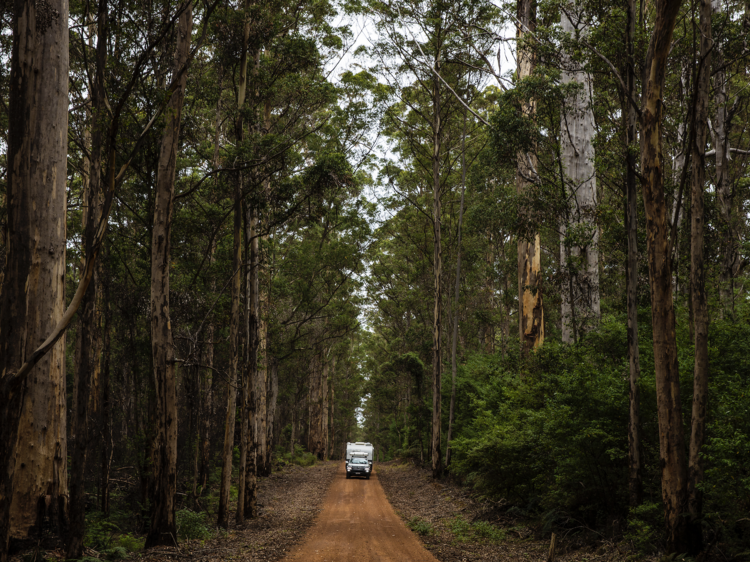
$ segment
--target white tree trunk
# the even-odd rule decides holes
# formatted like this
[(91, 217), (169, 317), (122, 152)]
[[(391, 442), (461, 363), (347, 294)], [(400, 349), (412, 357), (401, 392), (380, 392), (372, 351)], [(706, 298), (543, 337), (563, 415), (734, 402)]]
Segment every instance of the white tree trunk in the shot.
[[(568, 217), (561, 219), (561, 265), (566, 273), (562, 296), (562, 337), (564, 342), (571, 343), (577, 340), (580, 335), (596, 327), (600, 318), (599, 275), (598, 266), (598, 230), (596, 226), (596, 208), (597, 204), (593, 138), (595, 133), (592, 105), (592, 77), (582, 69), (580, 64), (565, 53), (562, 80), (564, 84), (576, 83), (581, 87), (566, 100), (561, 119), (561, 146), (565, 191), (569, 204)], [(576, 36), (580, 27), (574, 8), (561, 16), (563, 32)]]

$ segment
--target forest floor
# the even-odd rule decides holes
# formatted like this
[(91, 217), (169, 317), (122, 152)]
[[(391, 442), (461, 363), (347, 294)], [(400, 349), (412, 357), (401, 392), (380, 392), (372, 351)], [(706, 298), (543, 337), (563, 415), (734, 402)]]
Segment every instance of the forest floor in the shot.
[[(434, 483), (428, 470), (395, 461), (377, 464), (371, 480), (346, 479), (342, 461), (332, 461), (308, 467), (289, 466), (259, 481), (258, 498), (259, 516), (238, 527), (232, 522), (228, 532), (221, 531), (209, 540), (184, 540), (175, 548), (158, 548), (129, 556), (132, 562), (220, 562), (237, 560), (243, 562), (315, 562), (348, 560), (395, 562), (545, 562), (549, 549), (549, 537), (541, 540), (527, 522), (510, 516), (496, 505), (474, 497), (469, 489), (449, 480)], [(623, 543), (571, 534), (558, 539), (555, 562), (610, 562), (632, 560), (655, 562), (658, 557), (637, 557)], [(48, 550), (44, 558), (50, 562), (62, 562), (63, 552)], [(11, 562), (24, 562), (33, 558), (19, 554)], [(87, 549), (88, 560), (101, 557), (97, 552)]]
[[(393, 508), (422, 541), (427, 549), (441, 562), (497, 562), (516, 561), (541, 562), (547, 560), (551, 539), (540, 540), (524, 522), (509, 516), (495, 506), (472, 497), (471, 490), (448, 480), (438, 483), (432, 482), (431, 471), (393, 461), (378, 464), (376, 470), (381, 484)], [(611, 540), (601, 539), (595, 542), (574, 536), (558, 538), (555, 562), (613, 562), (636, 558), (628, 548)], [(636, 557), (640, 562), (655, 561), (658, 557)]]
[(238, 527), (234, 525), (233, 518), (228, 533), (221, 532), (214, 538), (207, 541), (181, 541), (178, 548), (153, 549), (145, 552), (139, 559), (145, 562), (186, 561), (197, 562), (214, 562), (236, 560), (247, 562), (274, 562), (283, 558), (289, 553), (290, 547), (301, 541), (321, 510), (324, 498), (340, 463), (328, 462), (309, 467), (291, 466), (260, 480), (258, 490), (259, 516)]

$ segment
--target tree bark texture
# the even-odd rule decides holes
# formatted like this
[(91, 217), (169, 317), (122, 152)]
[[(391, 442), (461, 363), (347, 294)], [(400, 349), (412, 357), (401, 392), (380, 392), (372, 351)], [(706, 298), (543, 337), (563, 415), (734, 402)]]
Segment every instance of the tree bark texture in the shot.
[(461, 255), (462, 228), (464, 205), (464, 199), (466, 183), (465, 148), (466, 126), (466, 113), (464, 113), (464, 118), (462, 135), (461, 158), (461, 167), (462, 179), (458, 226), (457, 239), (457, 256), (454, 301), (454, 306), (453, 331), (451, 345), (451, 382), (452, 380), (448, 432), (447, 437), (445, 465), (446, 469), (450, 466), (451, 454), (451, 444), (455, 405), (456, 391), (457, 361), (457, 348), (459, 316), (458, 312), (460, 291)]
[[(89, 408), (92, 398), (97, 399), (101, 360), (101, 314), (100, 310), (101, 290), (98, 267), (94, 273), (81, 304), (79, 337), (80, 345), (80, 358), (76, 375), (76, 395), (74, 416), (76, 429), (73, 435), (70, 486), (70, 527), (66, 540), (66, 558), (79, 558), (83, 556), (85, 525), (85, 477), (88, 447), (91, 439), (88, 419), (96, 417), (96, 408)], [(100, 0), (97, 18), (96, 71), (92, 100), (91, 143), (88, 188), (84, 195), (84, 230), (85, 256), (93, 255), (93, 245), (103, 210), (102, 155), (104, 140), (106, 136), (105, 121), (106, 116), (104, 75), (107, 56), (107, 0)]]
[[(592, 78), (568, 53), (564, 53), (562, 80), (563, 84), (575, 84), (581, 87), (566, 100), (561, 117), (561, 156), (564, 175), (565, 195), (568, 201), (568, 216), (561, 221), (561, 264), (570, 282), (563, 284), (562, 299), (562, 342), (571, 343), (598, 326), (600, 318), (598, 232), (596, 221), (597, 204), (596, 181), (594, 165), (595, 152), (593, 142), (595, 129), (592, 100)], [(561, 14), (562, 31), (574, 36), (581, 27), (578, 17), (577, 7), (573, 6), (571, 12)]]
[(321, 438), (319, 447), (316, 452), (319, 459), (323, 461), (327, 460), (328, 442), (329, 437), (328, 430), (329, 403), (328, 382), (331, 364), (330, 361), (324, 361), (321, 377), (321, 405), (320, 432)]
[[(712, 131), (712, 139), (715, 150), (715, 189), (721, 222), (722, 252), (723, 258), (720, 273), (720, 296), (723, 309), (728, 316), (732, 314), (734, 309), (733, 280), (738, 272), (741, 261), (735, 229), (733, 213), (733, 190), (729, 175), (730, 144), (729, 146), (730, 118), (728, 110), (727, 77), (723, 49), (720, 41), (713, 45), (714, 104), (715, 108)], [(713, 13), (720, 17), (723, 13), (725, 0), (712, 0)]]
[(241, 240), (242, 234), (242, 196), (241, 192), (242, 176), (240, 171), (235, 185), (234, 194), (233, 249), (233, 276), (231, 286), (231, 302), (230, 335), (231, 359), (230, 374), (227, 384), (227, 403), (225, 416), (219, 508), (218, 509), (217, 525), (228, 530), (228, 521), (229, 498), (230, 493), (235, 429), (238, 376), (240, 307), (242, 250)]
[[(537, 233), (529, 240), (519, 240), (517, 245), (518, 249), (519, 332), (522, 349), (526, 352), (539, 347), (544, 342), (544, 320), (541, 281), (541, 247), (540, 238)], [(532, 76), (536, 63), (534, 51), (528, 42), (535, 28), (536, 20), (536, 0), (518, 0), (517, 9), (517, 37), (518, 41), (517, 68), (518, 80)], [(518, 193), (522, 193), (535, 182), (537, 162), (535, 154), (525, 152), (517, 154), (517, 170), (516, 185)], [(532, 119), (536, 112), (536, 104), (534, 100), (529, 100), (522, 109)]]
[(687, 552), (689, 543), (689, 522), (685, 515), (688, 511), (687, 498), (687, 467), (681, 411), (675, 325), (675, 314), (672, 289), (671, 250), (669, 238), (668, 208), (664, 192), (664, 157), (662, 143), (663, 96), (668, 57), (675, 23), (681, 4), (680, 0), (659, 0), (655, 6), (655, 21), (644, 68), (641, 125), (641, 183), (647, 222), (647, 235), (653, 334), (653, 341), (659, 433), (662, 492), (667, 532), (667, 546), (670, 552)]
[(328, 399), (329, 407), (329, 428), (328, 450), (327, 457), (328, 459), (333, 458), (334, 454), (335, 438), (334, 415), (334, 403), (335, 399), (334, 378), (336, 371), (336, 364), (337, 360), (335, 355), (331, 362), (331, 367), (329, 377), (329, 395)]
[(9, 540), (33, 538), (43, 530), (64, 532), (67, 513), (67, 456), (65, 402), (65, 341), (58, 341), (19, 384), (9, 384), (10, 377), (19, 370), (62, 318), (65, 304), (66, 198), (68, 136), (68, 0), (16, 0), (13, 9), (13, 43), (10, 64), (7, 163), (7, 218), (6, 259), (2, 277), (0, 313), (0, 521), (0, 560), (6, 560)]
[(629, 423), (628, 430), (629, 452), (629, 501), (631, 508), (641, 504), (642, 496), (642, 480), (640, 430), (640, 399), (639, 386), (640, 370), (638, 324), (638, 307), (637, 292), (638, 280), (637, 199), (635, 143), (637, 139), (637, 120), (636, 109), (632, 102), (635, 92), (635, 72), (634, 59), (636, 8), (635, 0), (628, 0), (626, 39), (627, 60), (625, 72), (628, 91), (624, 99), (625, 132), (624, 145), (626, 153), (625, 188), (626, 193), (625, 210), (625, 219), (627, 235), (626, 289), (627, 311), (627, 331), (629, 370)]
[(214, 355), (214, 347), (213, 343), (214, 333), (214, 325), (211, 321), (206, 328), (206, 344), (203, 350), (201, 363), (207, 367), (201, 377), (204, 408), (203, 417), (199, 437), (199, 468), (197, 485), (200, 489), (199, 495), (207, 487), (210, 464), (210, 457), (211, 447), (210, 443), (211, 421), (214, 411), (214, 379), (212, 370)]
[[(432, 372), (433, 377), (432, 424), (431, 451), (432, 476), (436, 479), (442, 477), (441, 436), (441, 397), (442, 349), (441, 341), (442, 323), (442, 288), (441, 284), (442, 274), (441, 219), (441, 201), (440, 166), (442, 134), (440, 88), (439, 78), (433, 77), (433, 122), (432, 126), (433, 136), (432, 170), (433, 176), (433, 275), (434, 287)], [(440, 54), (436, 55), (435, 69), (438, 73), (440, 69)]]
[[(241, 285), (242, 247), (241, 241), (243, 216), (242, 209), (243, 173), (239, 170), (234, 190), (233, 253), (233, 273), (231, 293), (232, 302), (231, 307), (230, 332), (231, 360), (230, 376), (227, 385), (227, 402), (222, 459), (222, 472), (217, 525), (228, 530), (228, 515), (231, 480), (237, 402), (238, 368), (240, 351), (239, 344)], [(248, 46), (250, 31), (250, 19), (245, 15), (239, 79), (237, 86), (237, 107), (240, 112), (235, 125), (235, 137), (238, 144), (242, 142), (244, 135), (244, 126), (241, 111), (245, 103), (247, 88)], [(246, 15), (250, 4), (249, 0), (245, 0), (243, 5)]]
[(260, 395), (265, 395), (265, 381), (261, 386), (258, 356), (259, 338), (259, 290), (258, 269), (259, 261), (258, 214), (254, 204), (248, 203), (245, 222), (247, 267), (246, 274), (246, 313), (245, 382), (243, 386), (243, 413), (242, 417), (243, 433), (241, 455), (241, 484), (238, 499), (238, 515), (237, 522), (241, 523), (240, 510), (243, 518), (256, 516), (257, 490), (257, 463), (259, 448), (259, 409)]
[[(279, 389), (278, 368), (278, 361), (273, 355), (268, 354), (267, 364), (269, 373), (268, 384), (268, 405), (267, 414), (268, 418), (267, 439), (267, 443), (266, 472), (265, 476), (270, 476), (272, 465), (272, 454), (273, 448), (276, 442), (275, 435), (276, 422), (275, 422), (277, 407)], [(268, 353), (268, 332), (266, 323), (265, 327), (266, 331), (267, 353)]]
[(708, 391), (708, 313), (705, 284), (704, 245), (705, 214), (704, 205), (705, 162), (711, 63), (711, 54), (713, 47), (711, 24), (712, 15), (711, 0), (700, 0), (700, 56), (698, 68), (694, 118), (695, 122), (694, 144), (692, 148), (691, 254), (690, 283), (694, 325), (694, 379), (691, 430), (688, 465), (688, 483), (689, 509), (692, 528), (690, 534), (692, 541), (690, 552), (697, 555), (703, 548), (701, 527), (702, 505), (702, 494), (699, 489), (704, 473), (700, 455), (705, 439), (705, 433)]
[(321, 394), (322, 386), (323, 364), (322, 352), (315, 354), (311, 365), (309, 389), (309, 410), (308, 433), (308, 450), (317, 456), (321, 450), (323, 438), (322, 433), (322, 398)]
[[(145, 543), (147, 548), (162, 545), (174, 545), (177, 541), (174, 503), (177, 483), (177, 413), (174, 347), (171, 327), (169, 294), (171, 251), (171, 227), (180, 125), (187, 75), (183, 72), (178, 86), (172, 95), (166, 108), (164, 133), (162, 137), (157, 176), (152, 237), (151, 260), (151, 331), (156, 407), (152, 466), (153, 476), (151, 525)], [(173, 68), (176, 75), (187, 62), (189, 55), (193, 20), (191, 3), (180, 16), (177, 25), (177, 42)]]
[(109, 517), (110, 509), (110, 493), (109, 489), (112, 460), (114, 452), (114, 448), (110, 410), (111, 348), (111, 338), (112, 322), (108, 296), (105, 291), (103, 300), (104, 304), (104, 329), (101, 386), (101, 413), (100, 417), (101, 423), (100, 428), (102, 437), (101, 454), (101, 495), (100, 508), (103, 514)]

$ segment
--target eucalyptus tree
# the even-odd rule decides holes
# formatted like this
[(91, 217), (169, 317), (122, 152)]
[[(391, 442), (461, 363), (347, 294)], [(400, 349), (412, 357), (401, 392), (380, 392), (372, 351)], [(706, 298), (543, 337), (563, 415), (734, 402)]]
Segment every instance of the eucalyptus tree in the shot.
[[(596, 222), (597, 200), (596, 185), (594, 139), (595, 129), (592, 99), (593, 82), (590, 74), (583, 69), (583, 64), (565, 48), (563, 55), (562, 84), (576, 84), (577, 90), (566, 99), (561, 118), (561, 130), (560, 135), (562, 180), (569, 194), (569, 216), (562, 217), (561, 232), (560, 263), (566, 274), (562, 289), (562, 340), (567, 343), (573, 342), (597, 325), (600, 317), (598, 229)], [(586, 23), (583, 19), (580, 5), (562, 6), (561, 27), (563, 33), (586, 36)]]
[[(433, 302), (432, 325), (432, 429), (431, 448), (433, 477), (438, 478), (442, 473), (441, 436), (441, 379), (443, 355), (442, 339), (443, 323), (443, 226), (442, 199), (449, 188), (447, 181), (452, 163), (451, 148), (456, 145), (456, 137), (449, 138), (449, 122), (466, 104), (456, 92), (462, 72), (461, 53), (465, 53), (461, 39), (461, 30), (471, 21), (489, 17), (487, 11), (470, 3), (458, 4), (439, 1), (426, 1), (394, 6), (373, 3), (369, 5), (382, 38), (371, 52), (378, 57), (378, 71), (389, 83), (397, 100), (387, 118), (387, 125), (398, 135), (402, 155), (415, 161), (415, 173), (425, 176), (417, 181), (431, 188), (431, 213), (423, 212), (421, 199), (416, 201), (417, 207), (425, 217), (429, 217), (432, 233), (432, 284)], [(405, 200), (412, 202), (408, 193)]]
[[(65, 348), (61, 341), (31, 369), (32, 376), (19, 377), (18, 373), (63, 317), (65, 301), (66, 204), (69, 52), (68, 3), (63, 0), (41, 3), (18, 0), (12, 10), (13, 40), (10, 68), (7, 151), (8, 175), (6, 196), (7, 218), (5, 253), (0, 310), (0, 333), (2, 340), (0, 391), (1, 414), (0, 427), (0, 560), (6, 561), (10, 536), (26, 539), (41, 522), (37, 517), (48, 517), (55, 528), (60, 528), (67, 514), (67, 454), (64, 380)], [(39, 497), (50, 498), (40, 510)]]

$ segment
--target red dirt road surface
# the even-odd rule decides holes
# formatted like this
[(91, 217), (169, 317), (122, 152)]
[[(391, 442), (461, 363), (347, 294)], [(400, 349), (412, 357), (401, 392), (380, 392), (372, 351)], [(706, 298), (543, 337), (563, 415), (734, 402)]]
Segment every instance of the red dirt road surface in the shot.
[(293, 547), (291, 552), (282, 562), (438, 562), (422, 545), (396, 514), (387, 499), (375, 472), (368, 481), (361, 478), (346, 479), (343, 462), (326, 496), (322, 511), (313, 527), (309, 530), (302, 543)]

